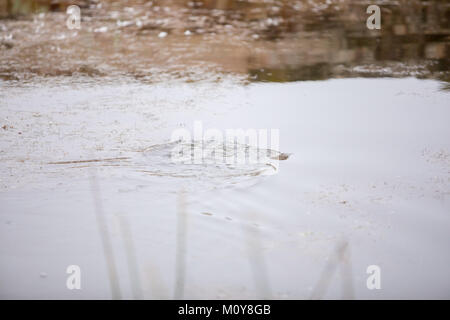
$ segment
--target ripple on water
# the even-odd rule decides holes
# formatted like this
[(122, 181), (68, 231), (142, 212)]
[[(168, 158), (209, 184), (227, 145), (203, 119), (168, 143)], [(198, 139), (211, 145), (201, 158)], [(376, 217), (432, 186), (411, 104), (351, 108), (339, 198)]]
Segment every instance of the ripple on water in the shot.
[(69, 168), (110, 167), (130, 170), (140, 175), (156, 177), (164, 177), (164, 185), (169, 181), (169, 185), (175, 184), (177, 188), (181, 185), (190, 189), (195, 185), (195, 189), (224, 187), (228, 185), (252, 184), (258, 182), (260, 178), (278, 173), (279, 160), (286, 160), (290, 155), (277, 151), (235, 142), (218, 143), (214, 141), (203, 142), (199, 141), (188, 142), (176, 141), (151, 146), (143, 149), (134, 151), (123, 157), (69, 161), (51, 162), (50, 165), (65, 165)]

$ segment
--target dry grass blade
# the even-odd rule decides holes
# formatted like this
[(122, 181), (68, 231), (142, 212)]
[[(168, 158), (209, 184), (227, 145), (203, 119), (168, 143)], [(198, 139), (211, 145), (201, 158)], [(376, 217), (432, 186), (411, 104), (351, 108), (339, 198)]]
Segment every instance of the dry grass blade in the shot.
[(129, 275), (133, 294), (133, 298), (137, 300), (142, 299), (143, 296), (142, 291), (140, 284), (138, 267), (137, 262), (135, 251), (132, 239), (132, 235), (130, 227), (128, 222), (125, 217), (119, 215), (119, 219), (122, 236), (125, 244), (126, 257), (127, 261)]
[(111, 290), (112, 297), (114, 300), (121, 299), (121, 295), (117, 272), (114, 259), (114, 255), (112, 246), (111, 241), (109, 237), (109, 232), (108, 227), (103, 210), (99, 186), (94, 169), (92, 167), (90, 174), (91, 189), (94, 201), (96, 218), (97, 222), (98, 229), (102, 244), (103, 250), (105, 256)]
[(312, 292), (310, 299), (314, 300), (321, 299), (324, 297), (329, 287), (332, 278), (338, 266), (341, 265), (342, 275), (342, 287), (343, 291), (344, 299), (353, 299), (353, 289), (351, 265), (350, 258), (348, 241), (342, 240), (337, 245), (330, 259), (323, 270), (318, 282)]
[(176, 266), (175, 275), (175, 280), (174, 299), (182, 299), (184, 295), (186, 264), (186, 232), (187, 224), (186, 217), (187, 219), (186, 212), (185, 195), (182, 190), (179, 194), (178, 198), (177, 219), (176, 247), (175, 268)]

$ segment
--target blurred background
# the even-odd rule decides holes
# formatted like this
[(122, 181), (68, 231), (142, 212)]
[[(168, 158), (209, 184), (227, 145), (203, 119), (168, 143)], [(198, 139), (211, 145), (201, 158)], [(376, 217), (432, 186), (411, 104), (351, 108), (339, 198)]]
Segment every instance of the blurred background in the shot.
[[(195, 1), (175, 0), (0, 0), (0, 76), (6, 79), (21, 79), (36, 75), (44, 76), (82, 74), (95, 76), (120, 74), (137, 78), (147, 78), (159, 69), (181, 77), (188, 76), (188, 67), (200, 77), (203, 70), (238, 73), (247, 76), (249, 81), (276, 81), (315, 80), (339, 77), (373, 76), (436, 78), (448, 82), (450, 34), (450, 2), (443, 0), (358, 1), (340, 0), (204, 0)], [(68, 16), (64, 11), (71, 3), (81, 7), (81, 30), (69, 30), (64, 23)], [(366, 26), (368, 4), (381, 4), (381, 30), (369, 30)]]

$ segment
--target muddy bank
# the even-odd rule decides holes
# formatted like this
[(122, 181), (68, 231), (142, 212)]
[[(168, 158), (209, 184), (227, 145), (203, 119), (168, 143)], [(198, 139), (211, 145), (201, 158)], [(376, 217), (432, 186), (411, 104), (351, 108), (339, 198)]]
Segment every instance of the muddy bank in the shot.
[[(195, 81), (210, 72), (239, 74), (251, 81), (276, 81), (315, 80), (342, 77), (396, 77), (413, 76), (421, 78), (435, 78), (448, 81), (450, 32), (449, 23), (449, 4), (444, 1), (413, 1), (387, 2), (382, 5), (382, 30), (370, 30), (366, 28), (366, 3), (362, 1), (160, 1), (61, 1), (59, 6), (46, 6), (46, 2), (30, 1), (43, 6), (20, 11), (19, 6), (3, 8), (11, 13), (0, 21), (0, 76), (4, 79), (20, 80), (36, 76), (69, 76), (73, 75), (102, 76), (125, 76), (154, 82), (165, 76)], [(69, 3), (78, 3), (81, 7), (81, 30), (69, 30), (66, 25), (67, 15), (64, 10)]]

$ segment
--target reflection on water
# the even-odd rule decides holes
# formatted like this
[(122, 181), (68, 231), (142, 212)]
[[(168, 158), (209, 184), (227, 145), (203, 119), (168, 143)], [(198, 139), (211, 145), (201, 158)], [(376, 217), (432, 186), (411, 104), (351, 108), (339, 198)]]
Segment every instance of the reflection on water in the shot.
[[(366, 26), (368, 4), (364, 1), (334, 0), (283, 1), (279, 0), (263, 1), (211, 0), (195, 1), (173, 0), (169, 1), (119, 0), (113, 1), (91, 0), (75, 1), (25, 0), (2, 0), (0, 8), (0, 49), (0, 75), (6, 79), (22, 79), (34, 75), (64, 75), (83, 74), (91, 76), (120, 74), (146, 80), (153, 80), (162, 73), (195, 80), (206, 71), (243, 74), (253, 81), (279, 81), (316, 80), (340, 77), (396, 77), (411, 76), (449, 81), (450, 33), (450, 4), (446, 1), (405, 1), (385, 2), (381, 4), (381, 30), (369, 30)], [(82, 6), (82, 29), (78, 31), (66, 29), (64, 8), (72, 2)]]

